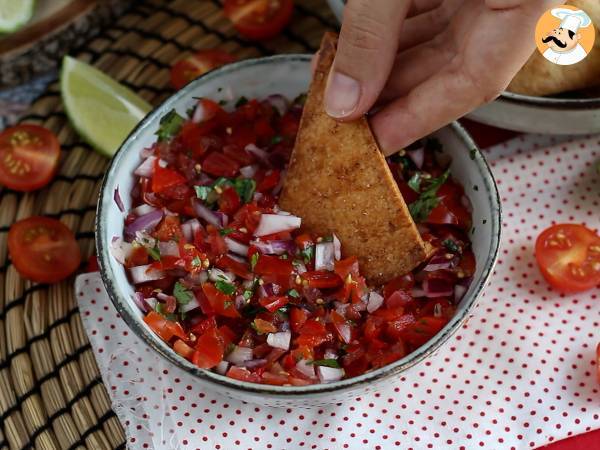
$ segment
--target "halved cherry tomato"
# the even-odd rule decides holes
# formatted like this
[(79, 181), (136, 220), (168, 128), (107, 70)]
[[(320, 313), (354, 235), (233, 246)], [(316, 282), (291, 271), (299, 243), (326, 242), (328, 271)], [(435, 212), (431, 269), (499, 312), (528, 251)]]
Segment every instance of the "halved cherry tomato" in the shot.
[(232, 22), (237, 31), (245, 37), (254, 40), (262, 40), (269, 39), (278, 35), (289, 22), (292, 16), (293, 10), (293, 0), (225, 0), (224, 5), (224, 10), (225, 14)]
[(76, 271), (81, 262), (81, 255), (79, 246), (72, 231), (58, 220), (45, 217), (31, 217), (14, 223), (10, 228), (8, 235), (8, 248), (10, 256), (17, 270), (24, 278), (41, 283), (53, 283), (63, 280)]
[(235, 57), (225, 51), (213, 49), (214, 50), (207, 50), (199, 51), (188, 57), (175, 63), (171, 68), (170, 76), (171, 78), (171, 85), (176, 89), (180, 89), (194, 79), (209, 71), (229, 63), (236, 61)]
[(543, 231), (537, 239), (535, 247), (535, 255), (543, 276), (554, 288), (562, 292), (570, 293), (585, 291), (594, 287), (600, 285), (600, 236), (582, 225), (574, 224), (559, 224), (550, 227)]
[(182, 339), (186, 339), (185, 332), (179, 323), (168, 320), (157, 312), (151, 310), (144, 318), (144, 322), (157, 334), (164, 340), (168, 342), (175, 336)]
[(202, 286), (202, 290), (215, 313), (227, 317), (236, 318), (240, 317), (239, 313), (236, 309), (231, 298), (217, 289), (212, 283), (204, 283)]
[(192, 357), (192, 363), (201, 368), (208, 369), (214, 367), (223, 360), (224, 350), (224, 345), (223, 340), (218, 331), (214, 328), (210, 328), (198, 338), (195, 344), (195, 351)]
[(60, 154), (60, 145), (58, 140), (52, 132), (40, 126), (27, 124), (8, 128), (0, 134), (0, 184), (14, 190), (27, 192), (38, 189), (46, 185), (52, 178), (57, 170)]

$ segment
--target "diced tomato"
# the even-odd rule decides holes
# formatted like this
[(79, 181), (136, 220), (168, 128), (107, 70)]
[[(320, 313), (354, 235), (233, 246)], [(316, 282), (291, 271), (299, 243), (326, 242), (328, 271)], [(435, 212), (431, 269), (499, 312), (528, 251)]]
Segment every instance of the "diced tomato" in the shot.
[(281, 174), (279, 170), (274, 169), (267, 172), (258, 184), (256, 190), (258, 192), (264, 193), (270, 191), (274, 188), (279, 184)]
[(294, 139), (298, 131), (300, 120), (300, 116), (293, 112), (286, 112), (281, 119), (279, 124), (280, 128), (280, 132), (282, 135), (291, 139)]
[(334, 271), (342, 280), (346, 280), (349, 275), (353, 277), (360, 276), (359, 270), (359, 266), (358, 261), (356, 257), (352, 256), (334, 263)]
[(312, 245), (314, 245), (314, 242), (312, 238), (309, 234), (299, 234), (301, 235), (296, 236), (295, 240), (296, 244), (300, 250), (304, 250)]
[(395, 340), (399, 339), (403, 336), (403, 332), (416, 323), (415, 315), (409, 314), (405, 314), (387, 322), (385, 325), (385, 332), (387, 336)]
[(289, 299), (285, 296), (267, 296), (269, 297), (264, 297), (259, 300), (259, 303), (266, 309), (270, 312), (274, 312), (288, 303)]
[(234, 188), (230, 186), (225, 188), (219, 196), (218, 205), (219, 203), (219, 210), (227, 214), (232, 214), (238, 210), (241, 205), (241, 201), (239, 196), (237, 192)]
[(299, 332), (300, 329), (304, 324), (308, 318), (308, 313), (304, 308), (296, 307), (291, 308), (289, 313), (290, 317), (290, 325), (293, 332)]
[(406, 350), (403, 342), (400, 340), (390, 347), (389, 348), (380, 350), (375, 352), (371, 357), (371, 363), (374, 368), (382, 367), (391, 363), (398, 360), (406, 355)]
[(214, 367), (223, 360), (224, 350), (223, 340), (216, 329), (210, 328), (198, 338), (195, 344), (195, 351), (192, 357), (192, 363), (201, 368), (208, 369)]
[(383, 293), (385, 299), (389, 298), (393, 293), (399, 290), (402, 290), (406, 292), (411, 292), (412, 288), (413, 288), (415, 283), (414, 276), (412, 273), (408, 273), (408, 274), (397, 277), (388, 282), (384, 287)]
[(420, 318), (413, 324), (404, 330), (401, 334), (404, 341), (416, 347), (423, 345), (443, 328), (447, 322), (447, 320), (443, 318), (439, 318), (428, 316)]
[(276, 256), (264, 255), (260, 255), (254, 269), (254, 272), (259, 275), (275, 275), (290, 276), (293, 271), (293, 265), (289, 259), (282, 259)]
[(175, 336), (185, 340), (186, 338), (185, 332), (179, 323), (168, 320), (158, 313), (154, 311), (150, 311), (144, 318), (144, 322), (157, 334), (164, 340), (168, 342)]
[(309, 286), (314, 288), (321, 289), (333, 288), (340, 287), (344, 281), (340, 278), (337, 274), (323, 270), (313, 271), (306, 272), (301, 275), (302, 278), (307, 281)]
[(392, 309), (400, 307), (405, 307), (411, 304), (415, 301), (414, 300), (411, 294), (406, 291), (399, 289), (391, 294), (385, 301), (386, 307)]
[(344, 343), (348, 344), (352, 339), (352, 328), (350, 325), (337, 311), (333, 310), (330, 314), (331, 320), (339, 336)]
[(226, 348), (236, 340), (236, 334), (231, 328), (226, 325), (222, 325), (222, 326), (218, 328), (218, 330), (223, 340), (223, 341), (225, 348)]
[(195, 350), (184, 342), (183, 340), (179, 339), (174, 342), (173, 348), (175, 351), (177, 353), (183, 357), (189, 360), (191, 360)]
[(147, 250), (142, 246), (134, 245), (131, 252), (126, 260), (125, 267), (133, 267), (148, 264), (149, 259), (149, 255)]
[(458, 265), (458, 269), (462, 270), (462, 275), (464, 278), (468, 278), (474, 275), (476, 266), (475, 256), (471, 250), (466, 250), (461, 257)]
[(228, 253), (228, 248), (226, 243), (224, 239), (216, 229), (210, 229), (207, 239), (207, 243), (209, 244), (211, 252), (214, 257)]
[(214, 316), (210, 316), (205, 319), (199, 322), (191, 328), (191, 332), (197, 335), (202, 335), (208, 330), (212, 328), (216, 328), (217, 324), (216, 320)]
[(236, 318), (240, 317), (239, 313), (235, 308), (235, 306), (231, 297), (221, 292), (211, 283), (204, 283), (202, 286), (202, 290), (208, 301), (212, 309), (217, 315), (221, 315), (227, 317)]
[(152, 178), (152, 191), (157, 194), (160, 194), (174, 187), (187, 184), (187, 180), (177, 171), (167, 168), (162, 168), (157, 159), (154, 165), (154, 170)]
[(464, 194), (463, 187), (451, 180), (447, 180), (438, 190), (437, 195), (439, 202), (438, 206), (433, 209), (425, 221), (426, 223), (439, 224), (446, 224), (455, 225), (464, 230), (469, 230), (472, 224), (471, 215), (469, 211), (462, 201)]
[(305, 346), (313, 348), (333, 339), (333, 335), (327, 331), (325, 326), (322, 322), (312, 319), (308, 319), (300, 330), (298, 338), (296, 340), (296, 344), (299, 346)]
[(223, 153), (227, 156), (235, 161), (241, 166), (246, 166), (252, 164), (255, 160), (254, 156), (244, 149), (246, 145), (243, 146), (234, 144), (228, 144), (223, 147)]
[(183, 240), (183, 233), (181, 227), (180, 220), (178, 216), (171, 215), (167, 215), (160, 223), (154, 233), (154, 237), (163, 242), (170, 241), (174, 241), (178, 242)]
[(218, 257), (215, 263), (217, 267), (218, 267), (224, 270), (227, 270), (244, 279), (248, 280), (252, 279), (252, 275), (249, 270), (247, 264), (237, 261), (227, 255), (223, 255)]
[(266, 384), (283, 386), (282, 385), (288, 384), (288, 376), (286, 376), (279, 374), (274, 374), (270, 372), (265, 372), (262, 376), (262, 381)]
[(236, 366), (231, 366), (225, 376), (242, 381), (250, 382), (255, 383), (260, 383), (261, 379), (260, 376), (249, 371), (248, 369)]
[(239, 173), (240, 166), (238, 162), (217, 151), (212, 151), (204, 158), (202, 165), (202, 170), (211, 175), (219, 177), (228, 177), (230, 178), (235, 176)]
[(206, 255), (198, 250), (196, 246), (192, 244), (184, 243), (180, 240), (180, 252), (181, 258), (184, 262), (184, 266), (185, 270), (193, 274), (199, 273), (204, 270), (203, 263), (206, 259)]

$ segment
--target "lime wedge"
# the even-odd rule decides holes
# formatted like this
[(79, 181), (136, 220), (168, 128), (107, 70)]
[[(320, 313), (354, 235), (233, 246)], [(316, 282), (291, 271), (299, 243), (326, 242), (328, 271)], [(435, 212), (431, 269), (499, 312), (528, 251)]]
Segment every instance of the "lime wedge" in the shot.
[(151, 109), (151, 105), (132, 91), (92, 66), (68, 56), (64, 56), (60, 77), (62, 99), (68, 117), (72, 125), (84, 140), (99, 152), (109, 157), (113, 156), (123, 142), (132, 130)]
[(32, 17), (35, 5), (35, 0), (0, 0), (0, 33), (11, 33), (17, 30), (27, 23)]

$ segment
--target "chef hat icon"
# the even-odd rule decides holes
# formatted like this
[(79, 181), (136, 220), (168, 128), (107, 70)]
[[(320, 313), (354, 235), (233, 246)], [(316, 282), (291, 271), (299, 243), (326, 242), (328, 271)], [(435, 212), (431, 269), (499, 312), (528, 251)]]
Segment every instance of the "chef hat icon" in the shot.
[(561, 20), (560, 28), (572, 31), (574, 34), (581, 28), (585, 28), (591, 25), (592, 22), (590, 17), (582, 10), (573, 10), (565, 8), (555, 8), (551, 10), (551, 14)]

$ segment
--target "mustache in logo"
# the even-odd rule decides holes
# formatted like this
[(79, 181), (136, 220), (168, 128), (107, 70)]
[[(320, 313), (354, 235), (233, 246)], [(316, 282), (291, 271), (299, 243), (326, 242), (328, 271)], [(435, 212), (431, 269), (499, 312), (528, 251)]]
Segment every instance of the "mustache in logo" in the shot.
[(568, 45), (557, 38), (554, 36), (549, 36), (547, 37), (542, 39), (543, 44), (544, 43), (547, 43), (551, 41), (553, 41), (557, 46), (561, 48), (564, 48)]

